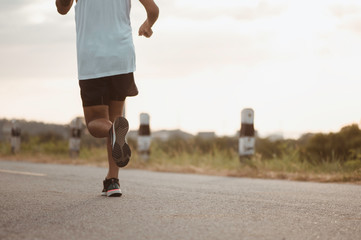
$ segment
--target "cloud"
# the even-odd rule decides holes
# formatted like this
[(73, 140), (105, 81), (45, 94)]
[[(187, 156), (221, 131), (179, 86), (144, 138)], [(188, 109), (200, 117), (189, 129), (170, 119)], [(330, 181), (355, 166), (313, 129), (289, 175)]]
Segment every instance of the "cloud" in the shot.
[[(241, 66), (252, 66), (269, 58), (270, 52), (268, 41), (272, 34), (256, 30), (250, 26), (243, 26), (237, 19), (223, 18), (208, 20), (191, 20), (169, 19), (154, 29), (154, 39), (150, 42), (144, 45), (144, 39), (135, 38), (135, 43), (137, 51), (137, 60), (139, 68), (151, 75), (169, 79), (175, 75), (190, 75), (201, 70), (212, 68), (218, 69), (229, 64), (237, 63)], [(182, 26), (182, 29), (174, 28), (174, 26)]]
[(347, 30), (360, 34), (361, 34), (361, 5), (359, 2), (358, 4), (340, 5), (341, 4), (336, 5), (332, 5), (329, 9), (334, 16), (338, 18), (339, 22), (338, 26), (340, 29)]
[[(154, 27), (153, 39), (145, 43), (144, 39), (135, 38), (137, 54), (138, 73), (147, 73), (147, 77), (151, 76), (169, 79), (175, 75), (182, 76), (191, 75), (204, 69), (213, 68), (217, 69), (227, 65), (236, 63), (242, 66), (253, 66), (265, 60), (270, 58), (272, 50), (270, 39), (274, 33), (274, 26), (270, 28), (270, 18), (279, 16), (287, 9), (287, 5), (277, 1), (275, 5), (263, 1), (237, 1), (229, 0), (220, 2), (177, 0), (157, 2), (160, 8), (160, 18)], [(135, 19), (141, 18), (141, 8), (133, 7)], [(138, 25), (133, 22), (133, 27)]]
[[(10, 11), (15, 11), (24, 6), (24, 4), (29, 4), (29, 1), (25, 0), (19, 0), (15, 1), (9, 0), (3, 0), (1, 4), (0, 13), (1, 15), (5, 14)], [(34, 1), (32, 2), (37, 2), (35, 1)]]
[[(342, 33), (346, 39), (346, 35), (349, 36), (356, 33), (359, 37), (361, 33), (361, 17), (357, 15), (357, 16), (350, 18), (345, 19), (339, 22), (338, 26), (337, 24), (338, 29), (342, 31)], [(359, 40), (361, 40), (360, 38)]]
[[(0, 50), (2, 53), (0, 57), (0, 73), (4, 81), (7, 80), (32, 79), (62, 77), (69, 76), (64, 69), (71, 69), (76, 72), (75, 63), (75, 36), (74, 19), (70, 16), (62, 16), (57, 13), (54, 1), (35, 0), (31, 2), (22, 0), (20, 1), (5, 1), (0, 11)], [(76, 74), (70, 75), (75, 78)]]
[[(61, 16), (57, 13), (55, 5), (53, 1), (46, 1), (40, 0), (32, 1), (32, 3), (22, 0), (24, 1), (5, 1), (5, 9), (1, 7), (0, 14), (0, 25), (1, 29), (0, 36), (0, 47), (24, 45), (29, 46), (43, 44), (64, 42), (73, 40), (72, 35), (75, 34), (75, 30), (71, 29), (71, 34), (66, 34), (66, 28), (69, 32), (69, 25), (73, 23), (74, 20), (68, 16)], [(17, 4), (11, 4), (8, 2), (17, 2)]]
[(359, 34), (361, 34), (361, 17), (358, 17), (358, 19), (355, 19), (351, 21), (344, 25), (343, 24), (343, 28), (348, 29)]
[(271, 5), (265, 1), (261, 1), (257, 6), (252, 8), (248, 7), (241, 7), (234, 9), (232, 9), (232, 17), (233, 15), (236, 19), (243, 20), (252, 20), (266, 18), (277, 16), (281, 15), (287, 9), (286, 5), (277, 4), (279, 5)]
[(55, 1), (47, 1), (39, 0), (27, 1), (23, 0), (13, 1), (6, 0), (2, 2), (2, 6), (0, 12), (0, 18), (1, 22), (0, 23), (2, 27), (9, 27), (22, 25), (26, 25), (36, 23), (41, 23), (46, 21), (50, 21), (54, 18), (56, 11), (55, 5)]
[[(163, 0), (159, 1), (156, 1), (160, 9), (160, 14), (161, 18), (179, 18), (189, 20), (206, 20), (225, 17), (233, 18), (239, 20), (254, 20), (262, 18), (267, 18), (280, 15), (287, 9), (287, 5), (278, 1), (272, 1), (271, 4), (266, 1), (259, 1), (255, 0), (249, 1), (228, 0), (224, 1), (214, 1), (199, 0), (195, 1), (185, 0)], [(141, 10), (135, 10), (137, 15), (141, 15)]]
[(361, 6), (357, 5), (332, 5), (329, 9), (333, 15), (339, 18), (343, 18), (345, 17), (359, 15), (361, 12)]

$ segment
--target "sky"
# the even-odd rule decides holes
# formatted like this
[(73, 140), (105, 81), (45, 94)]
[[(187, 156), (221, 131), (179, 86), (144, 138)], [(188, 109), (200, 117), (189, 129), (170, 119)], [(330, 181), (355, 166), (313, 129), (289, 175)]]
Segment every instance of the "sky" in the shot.
[[(337, 132), (344, 126), (355, 123), (359, 125), (361, 117), (361, 0), (258, 0), (155, 0), (160, 9), (159, 21), (153, 27), (154, 35), (149, 39), (137, 36), (139, 26), (146, 19), (146, 13), (139, 1), (132, 0), (131, 18), (137, 59), (136, 83), (141, 94), (127, 99), (126, 116), (130, 123), (130, 128), (136, 130), (139, 126), (139, 115), (144, 112), (150, 114), (150, 126), (153, 131), (163, 129), (179, 129), (195, 134), (201, 131), (214, 131), (219, 136), (235, 134), (240, 128), (242, 108), (252, 108), (255, 113), (255, 127), (261, 137), (276, 133), (288, 138), (296, 138), (307, 132)], [(2, 0), (0, 11), (0, 118), (19, 118), (51, 123), (68, 124), (73, 118), (83, 115), (77, 77), (74, 8), (65, 16), (57, 14), (54, 1), (44, 0)]]

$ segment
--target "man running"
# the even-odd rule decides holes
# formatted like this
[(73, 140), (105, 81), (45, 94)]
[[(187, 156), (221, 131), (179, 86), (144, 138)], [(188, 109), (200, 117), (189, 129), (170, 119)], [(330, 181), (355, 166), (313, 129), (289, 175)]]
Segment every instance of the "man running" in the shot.
[[(76, 0), (75, 11), (77, 46), (78, 75), (85, 120), (89, 131), (96, 138), (108, 138), (107, 147), (109, 168), (108, 173), (103, 183), (104, 187), (102, 192), (103, 196), (113, 197), (122, 195), (119, 184), (118, 174), (119, 168), (127, 165), (131, 155), (131, 151), (125, 140), (126, 135), (129, 128), (128, 121), (122, 116), (123, 112), (124, 102), (127, 96), (136, 96), (138, 93), (133, 74), (135, 70), (135, 56), (130, 19), (131, 0)], [(153, 0), (140, 0), (147, 13), (147, 18), (139, 29), (139, 36), (152, 37), (152, 27), (159, 15), (159, 9)], [(67, 14), (73, 5), (73, 0), (56, 0), (57, 11), (63, 15)]]

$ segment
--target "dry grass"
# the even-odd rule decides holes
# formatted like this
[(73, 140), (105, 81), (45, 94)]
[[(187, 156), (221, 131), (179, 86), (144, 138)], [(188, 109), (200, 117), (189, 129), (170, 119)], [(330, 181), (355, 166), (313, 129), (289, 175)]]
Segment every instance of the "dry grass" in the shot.
[[(359, 161), (353, 162), (351, 161), (343, 165), (337, 163), (324, 163), (317, 165), (313, 165), (307, 162), (300, 162), (297, 155), (285, 157), (281, 159), (262, 160), (260, 156), (256, 155), (251, 159), (247, 159), (240, 162), (236, 152), (226, 153), (219, 149), (209, 153), (201, 153), (195, 150), (193, 153), (177, 152), (167, 153), (158, 149), (153, 146), (151, 158), (147, 161), (142, 160), (134, 150), (133, 152), (132, 159), (127, 168), (140, 169), (163, 172), (192, 173), (210, 175), (238, 177), (273, 179), (283, 179), (301, 181), (330, 182), (337, 182), (361, 184), (361, 164)], [(105, 148), (82, 149), (78, 158), (72, 158), (66, 153), (62, 152), (56, 154), (52, 154), (40, 152), (23, 152), (16, 155), (13, 155), (6, 151), (0, 152), (0, 159), (15, 161), (26, 161), (42, 163), (72, 164), (77, 165), (90, 165), (94, 166), (107, 167), (107, 156)]]
[(255, 156), (251, 159), (240, 161), (236, 153), (232, 156), (223, 157), (221, 151), (216, 151), (216, 153), (210, 154), (200, 154), (196, 152), (192, 155), (185, 153), (172, 154), (172, 157), (166, 154), (154, 155), (146, 162), (140, 159), (136, 154), (129, 166), (131, 168), (145, 169), (155, 171), (185, 173), (191, 173), (222, 176), (255, 178), (274, 179), (280, 179), (300, 181), (329, 182), (346, 182), (350, 183), (361, 184), (361, 162), (351, 168), (346, 164), (342, 166), (338, 163), (324, 163), (316, 166), (306, 162), (298, 162), (294, 159), (286, 158), (283, 159), (261, 160), (260, 156)]

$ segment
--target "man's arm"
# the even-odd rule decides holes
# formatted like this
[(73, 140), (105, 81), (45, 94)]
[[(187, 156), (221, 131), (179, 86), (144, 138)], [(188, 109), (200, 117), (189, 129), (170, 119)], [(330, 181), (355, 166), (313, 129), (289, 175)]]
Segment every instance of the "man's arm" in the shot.
[(147, 18), (145, 22), (143, 23), (139, 29), (139, 34), (140, 36), (144, 36), (148, 38), (153, 34), (152, 27), (157, 20), (159, 15), (159, 9), (158, 7), (153, 0), (138, 0), (141, 2), (145, 9), (147, 13)]
[(59, 13), (59, 14), (64, 15), (68, 13), (72, 6), (73, 2), (73, 0), (56, 0), (56, 4), (57, 10)]

